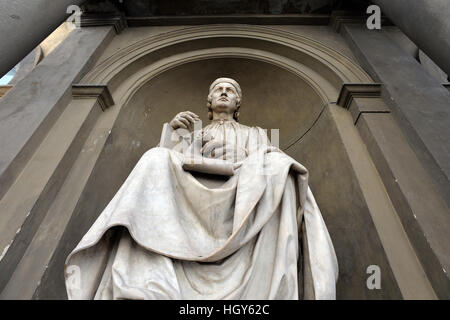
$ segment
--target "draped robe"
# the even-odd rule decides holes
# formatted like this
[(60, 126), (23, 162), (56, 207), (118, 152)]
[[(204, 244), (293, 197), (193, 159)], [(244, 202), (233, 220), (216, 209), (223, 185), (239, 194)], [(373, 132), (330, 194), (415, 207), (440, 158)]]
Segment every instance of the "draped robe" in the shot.
[(225, 141), (240, 150), (246, 150), (246, 158), (232, 160), (234, 174), (213, 187), (203, 184), (196, 174), (183, 169), (184, 162), (195, 146), (192, 141), (189, 148), (177, 151), (160, 147), (152, 148), (143, 155), (117, 193), (66, 260), (65, 275), (68, 299), (335, 299), (335, 285), (338, 273), (337, 261), (332, 243), (319, 209), (308, 185), (308, 172), (303, 166), (270, 144), (264, 130), (256, 127), (248, 127), (235, 122), (213, 122), (201, 131), (201, 136)]

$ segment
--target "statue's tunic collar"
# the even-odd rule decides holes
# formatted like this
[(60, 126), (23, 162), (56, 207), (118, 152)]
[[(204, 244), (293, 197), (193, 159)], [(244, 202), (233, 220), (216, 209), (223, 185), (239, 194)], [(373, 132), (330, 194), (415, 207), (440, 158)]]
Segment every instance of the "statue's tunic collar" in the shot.
[(203, 129), (203, 142), (205, 143), (212, 138), (218, 141), (223, 141), (227, 144), (236, 145), (236, 146), (245, 148), (248, 140), (249, 132), (251, 129), (250, 127), (240, 124), (233, 120), (216, 120), (213, 121)]

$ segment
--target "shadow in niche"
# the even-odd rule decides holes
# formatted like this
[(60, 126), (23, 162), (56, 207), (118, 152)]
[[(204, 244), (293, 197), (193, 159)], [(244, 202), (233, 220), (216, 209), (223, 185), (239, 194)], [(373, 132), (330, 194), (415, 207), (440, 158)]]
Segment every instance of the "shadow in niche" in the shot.
[(176, 0), (166, 1), (162, 0), (146, 1), (138, 1), (125, 2), (122, 6), (128, 16), (186, 15), (246, 14), (320, 14), (329, 14), (334, 10), (342, 10), (346, 9), (363, 10), (370, 4), (368, 0), (286, 0), (282, 1), (260, 0), (242, 1), (230, 0), (226, 1), (222, 0), (211, 0), (207, 1), (197, 0)]

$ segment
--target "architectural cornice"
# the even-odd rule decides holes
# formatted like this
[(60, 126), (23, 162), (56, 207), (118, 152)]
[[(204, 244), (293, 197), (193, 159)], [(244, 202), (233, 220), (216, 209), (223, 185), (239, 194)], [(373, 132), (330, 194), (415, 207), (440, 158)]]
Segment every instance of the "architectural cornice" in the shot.
[(337, 102), (337, 106), (338, 105), (348, 110), (354, 98), (376, 98), (381, 97), (381, 84), (376, 83), (368, 84), (356, 84), (352, 83), (350, 84), (344, 84), (341, 89)]
[(85, 27), (108, 26), (113, 26), (117, 34), (120, 34), (127, 26), (126, 18), (122, 15), (114, 14), (103, 14), (83, 13), (81, 16), (81, 28)]
[[(370, 15), (362, 15), (358, 12), (346, 11), (333, 11), (330, 17), (330, 25), (336, 32), (340, 32), (343, 24), (366, 24), (367, 19)], [(381, 25), (388, 26), (394, 25), (387, 17), (383, 16), (381, 18)]]
[(99, 105), (103, 111), (115, 104), (111, 94), (107, 85), (102, 85), (80, 84), (76, 84), (72, 86), (72, 95), (74, 99), (96, 99)]
[(282, 14), (278, 15), (270, 14), (242, 14), (240, 15), (228, 15), (176, 16), (130, 17), (126, 17), (127, 23), (129, 27), (151, 26), (188, 25), (221, 24), (241, 24), (264, 25), (328, 25), (330, 21), (330, 15), (308, 14)]
[(343, 24), (346, 23), (354, 23), (363, 24), (367, 18), (367, 17), (364, 16), (356, 13), (345, 11), (334, 11), (331, 16), (330, 19), (330, 25), (335, 31), (339, 33)]
[[(294, 33), (267, 26), (225, 24), (221, 25), (192, 26), (166, 32), (146, 38), (118, 50), (111, 56), (97, 64), (97, 66), (86, 74), (83, 79), (82, 83), (109, 83), (120, 71), (144, 56), (166, 47), (176, 44), (205, 39), (222, 38), (231, 38), (254, 39), (263, 42), (274, 44), (281, 50), (285, 47), (297, 50), (299, 54), (308, 53), (314, 57), (314, 63), (322, 63), (327, 65), (329, 70), (334, 70), (339, 77), (339, 83), (370, 83), (371, 79), (361, 68), (346, 57), (319, 42)], [(297, 70), (304, 72), (308, 69), (303, 68)], [(308, 68), (315, 68), (311, 64)]]

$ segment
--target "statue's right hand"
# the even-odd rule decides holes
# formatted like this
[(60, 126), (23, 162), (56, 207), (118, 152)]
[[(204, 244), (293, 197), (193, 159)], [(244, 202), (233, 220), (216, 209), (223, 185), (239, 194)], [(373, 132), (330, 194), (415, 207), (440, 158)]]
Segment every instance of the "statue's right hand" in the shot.
[(171, 120), (170, 125), (174, 131), (175, 129), (182, 128), (187, 129), (192, 128), (195, 121), (199, 121), (201, 119), (194, 113), (189, 111), (185, 111), (179, 113)]

